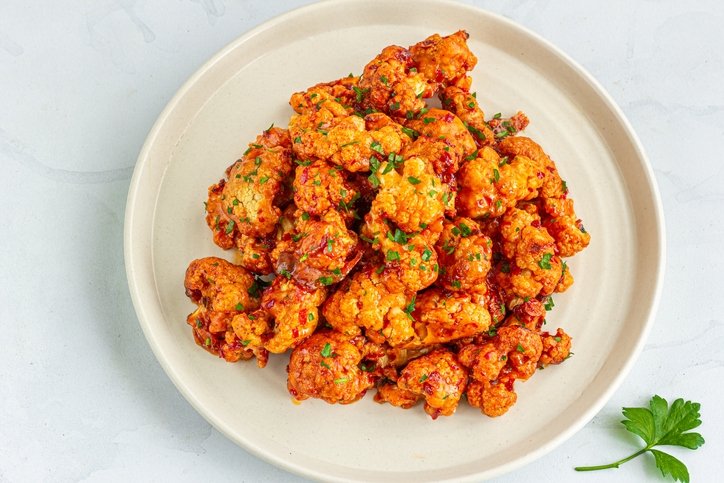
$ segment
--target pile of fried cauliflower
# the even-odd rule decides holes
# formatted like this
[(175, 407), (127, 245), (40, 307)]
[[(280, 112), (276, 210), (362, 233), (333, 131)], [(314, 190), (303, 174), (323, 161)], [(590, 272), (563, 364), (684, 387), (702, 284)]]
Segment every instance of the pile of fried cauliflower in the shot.
[[(291, 349), (287, 387), (297, 401), (311, 397), (344, 404), (355, 402), (376, 387), (375, 400), (408, 409), (423, 398), (425, 411), (434, 419), (454, 414), (462, 396), (489, 417), (502, 416), (516, 401), (514, 382), (527, 380), (537, 369), (569, 358), (572, 339), (560, 329), (554, 334), (542, 330), (552, 293), (565, 291), (574, 281), (564, 260), (586, 247), (590, 241), (554, 163), (535, 141), (518, 135), (529, 123), (523, 112), (506, 119), (497, 114), (486, 121), (468, 75), (478, 61), (467, 47), (467, 33), (460, 31), (446, 37), (434, 35), (410, 47), (388, 46), (367, 65), (362, 74), (315, 86), (291, 96), (292, 115), (287, 129), (270, 126), (226, 171), (226, 177), (209, 188), (205, 219), (219, 248), (238, 250), (237, 265), (215, 256), (192, 261), (185, 275), (186, 295), (199, 307), (188, 317), (197, 345), (230, 362), (255, 358), (260, 369), (266, 366), (270, 353), (281, 354)], [(441, 108), (430, 107), (424, 100), (438, 96)]]

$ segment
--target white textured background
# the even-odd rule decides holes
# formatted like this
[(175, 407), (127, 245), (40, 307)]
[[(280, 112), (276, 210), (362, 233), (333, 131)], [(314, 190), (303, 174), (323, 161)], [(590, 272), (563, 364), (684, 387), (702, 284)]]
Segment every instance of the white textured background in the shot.
[[(47, 0), (0, 0), (0, 342), (0, 482), (188, 481), (305, 482), (244, 452), (211, 427), (180, 395), (157, 363), (139, 327), (128, 292), (123, 259), (123, 224), (126, 196), (135, 160), (154, 121), (173, 94), (204, 61), (236, 37), (271, 17), (310, 2), (302, 0), (94, 0), (63, 2)], [(667, 270), (661, 306), (646, 348), (628, 378), (603, 410), (577, 435), (538, 461), (493, 481), (498, 482), (635, 482), (661, 479), (648, 455), (612, 471), (576, 474), (573, 465), (610, 463), (637, 450), (638, 439), (622, 428), (621, 406), (644, 406), (654, 393), (671, 400), (681, 397), (702, 403), (702, 433), (707, 442), (699, 451), (671, 450), (687, 464), (694, 482), (719, 482), (724, 476), (724, 323), (717, 307), (724, 297), (721, 273), (724, 230), (724, 4), (719, 1), (609, 0), (471, 1), (466, 2), (504, 15), (542, 35), (581, 63), (617, 101), (635, 128), (648, 153), (661, 190), (667, 225)]]

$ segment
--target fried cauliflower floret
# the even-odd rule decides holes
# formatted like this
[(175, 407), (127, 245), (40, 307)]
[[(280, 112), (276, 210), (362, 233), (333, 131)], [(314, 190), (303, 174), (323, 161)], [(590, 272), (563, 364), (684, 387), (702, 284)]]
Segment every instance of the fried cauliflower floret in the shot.
[(471, 134), (478, 148), (488, 145), (494, 144), (495, 140), (494, 134), (486, 122), (483, 111), (480, 107), (475, 96), (466, 91), (456, 86), (449, 86), (439, 93), (442, 108), (455, 114), (463, 123)]
[(429, 137), (436, 139), (444, 139), (449, 145), (453, 155), (460, 159), (472, 156), (477, 148), (472, 136), (461, 120), (451, 112), (435, 108), (430, 108), (412, 119), (405, 122), (406, 127), (413, 130), (422, 136)]
[[(416, 157), (425, 160), (432, 165), (435, 173), (440, 179), (444, 183), (453, 188), (457, 187), (454, 175), (458, 171), (461, 158), (458, 152), (454, 148), (453, 143), (447, 139), (443, 139), (424, 136), (420, 136), (402, 152), (403, 158), (407, 159), (412, 157)], [(456, 189), (451, 189), (450, 192), (456, 191)]]
[[(450, 342), (454, 340), (474, 336), (489, 329), (491, 320), (490, 315), (484, 306), (472, 301), (471, 295), (464, 293), (453, 293), (434, 288), (419, 293), (408, 308), (416, 336), (413, 340), (401, 347), (408, 348), (415, 348)], [(413, 306), (414, 310), (410, 311)]]
[(429, 86), (427, 78), (415, 69), (416, 65), (410, 51), (398, 46), (388, 46), (369, 63), (365, 66), (362, 77), (359, 83), (360, 92), (364, 97), (365, 102), (375, 109), (397, 118), (405, 116), (407, 112), (416, 113), (425, 107), (425, 103), (421, 98), (431, 98), (434, 94), (434, 89)]
[(511, 309), (510, 315), (505, 322), (505, 326), (514, 325), (518, 325), (536, 332), (540, 330), (545, 320), (546, 312), (544, 304), (536, 298), (531, 298), (527, 301), (523, 301)]
[(425, 410), (434, 420), (441, 415), (450, 416), (456, 411), (460, 397), (465, 391), (468, 375), (467, 369), (461, 364), (453, 353), (445, 349), (440, 349), (412, 361), (403, 369), (397, 382), (399, 388), (421, 395), (425, 398)]
[(299, 210), (313, 216), (321, 216), (330, 210), (340, 210), (346, 213), (351, 213), (353, 202), (360, 196), (349, 181), (349, 173), (340, 166), (334, 165), (324, 161), (317, 161), (309, 165), (301, 165), (296, 168), (296, 175), (294, 181), (294, 201)]
[(560, 257), (570, 257), (581, 251), (589, 245), (591, 236), (586, 231), (581, 220), (577, 218), (573, 206), (573, 200), (568, 198), (546, 198), (542, 203), (545, 214), (542, 218), (542, 224), (556, 241)]
[(459, 214), (473, 218), (496, 217), (503, 215), (508, 208), (513, 208), (520, 200), (529, 200), (536, 197), (543, 181), (538, 175), (539, 171), (537, 165), (527, 158), (521, 156), (504, 162), (494, 150), (485, 146), (479, 153), (477, 158), (464, 164), (458, 173), (459, 192), (456, 201), (456, 207)]
[(538, 363), (539, 366), (545, 366), (549, 364), (559, 364), (571, 356), (571, 337), (559, 328), (554, 336), (547, 332), (541, 333), (542, 349), (542, 353)]
[(437, 255), (427, 236), (433, 236), (422, 232), (418, 234), (404, 232), (398, 228), (392, 229), (389, 222), (374, 213), (375, 206), (373, 202), (373, 211), (366, 215), (364, 233), (374, 237), (372, 245), (373, 250), (379, 250), (384, 258), (385, 267), (382, 275), (388, 289), (392, 292), (416, 292), (432, 285), (438, 277), (437, 264)]
[(299, 114), (292, 115), (289, 126), (294, 152), (299, 159), (306, 160), (320, 159), (339, 165), (352, 172), (370, 170), (370, 157), (380, 153), (399, 153), (409, 141), (409, 137), (390, 124), (383, 126), (378, 130), (368, 131), (365, 119), (355, 115), (348, 115), (345, 109), (333, 99), (321, 105), (318, 109)]
[(482, 413), (490, 417), (498, 417), (504, 414), (514, 405), (517, 400), (517, 394), (514, 390), (514, 379), (510, 377), (506, 377), (495, 381), (487, 381), (481, 382), (476, 380), (469, 383), (467, 389), (467, 397), (469, 402), (473, 407), (480, 408)]
[(294, 93), (290, 99), (289, 104), (297, 113), (302, 114), (319, 109), (323, 103), (334, 101), (335, 105), (331, 108), (336, 111), (341, 115), (348, 115), (354, 112), (353, 106), (356, 99), (356, 89), (359, 81), (359, 77), (346, 77), (336, 81), (325, 83), (321, 83), (311, 87), (306, 91)]
[[(245, 269), (220, 258), (208, 257), (192, 261), (187, 269), (184, 282), (186, 295), (199, 307), (187, 317), (187, 323), (193, 328), (194, 338), (197, 344), (209, 352), (225, 359), (230, 362), (251, 358), (255, 353), (252, 348), (246, 349), (235, 336), (231, 326), (233, 318), (243, 312), (254, 310), (259, 305), (259, 301), (251, 297), (249, 291), (256, 279)], [(263, 357), (259, 357), (259, 363), (262, 368)]]
[(410, 51), (417, 65), (418, 71), (433, 83), (432, 91), (438, 91), (439, 84), (446, 85), (457, 85), (469, 91), (471, 81), (467, 76), (467, 72), (473, 69), (477, 63), (477, 57), (468, 49), (467, 40), (469, 36), (463, 29), (450, 35), (442, 37), (438, 34), (434, 34), (422, 41), (410, 47)]
[(423, 398), (422, 394), (401, 388), (395, 384), (383, 384), (377, 387), (377, 392), (374, 397), (374, 401), (383, 404), (386, 402), (394, 406), (406, 409), (413, 407), (418, 400)]
[(207, 222), (214, 232), (223, 230), (226, 235), (230, 234), (235, 230), (244, 235), (254, 237), (264, 236), (272, 232), (283, 211), (275, 202), (275, 197), (283, 191), (283, 179), (292, 171), (292, 154), (288, 132), (278, 128), (271, 128), (256, 138), (256, 143), (252, 143), (242, 158), (227, 170), (228, 179), (223, 186), (219, 201), (212, 200), (211, 191), (207, 208)]
[(487, 123), (493, 134), (495, 140), (500, 140), (509, 136), (513, 136), (526, 128), (529, 123), (529, 118), (521, 111), (509, 118), (502, 118), (499, 113)]
[(283, 353), (288, 349), (296, 346), (315, 331), (319, 320), (318, 307), (325, 299), (327, 294), (324, 288), (308, 290), (291, 279), (284, 277), (276, 277), (269, 288), (263, 292), (261, 303), (261, 309), (267, 312), (275, 320), (263, 347), (273, 353)]
[(467, 218), (457, 218), (453, 221), (445, 220), (442, 234), (435, 247), (438, 258), (438, 263), (441, 268), (437, 283), (448, 290), (454, 291), (477, 292), (485, 292), (487, 276), (490, 269), (492, 256), (492, 240), (481, 232), (477, 224), (474, 220)]
[(320, 219), (303, 217), (297, 223), (295, 233), (286, 235), (277, 245), (270, 257), (276, 261), (276, 275), (292, 278), (300, 284), (309, 287), (323, 287), (340, 281), (352, 270), (363, 254), (363, 248), (356, 233), (348, 229), (340, 213), (335, 210), (329, 210)]
[(269, 258), (269, 254), (276, 244), (276, 240), (273, 236), (257, 237), (251, 237), (243, 235), (239, 235), (236, 239), (236, 243), (239, 250), (239, 254), (238, 261), (241, 266), (257, 274), (266, 275), (273, 272), (273, 266)]
[(412, 233), (420, 231), (443, 218), (445, 209), (443, 199), (447, 200), (447, 189), (434, 174), (430, 165), (420, 158), (413, 157), (406, 160), (403, 165), (401, 174), (395, 169), (388, 168), (389, 162), (381, 163), (379, 171), (380, 189), (372, 205), (371, 211), (385, 217), (395, 224), (406, 233)]
[(408, 296), (400, 292), (391, 292), (386, 286), (382, 275), (374, 265), (368, 264), (348, 278), (344, 280), (323, 305), (322, 312), (328, 323), (336, 330), (347, 335), (354, 336), (361, 333), (360, 328), (365, 328), (369, 332), (381, 333), (385, 328), (391, 326), (390, 318), (392, 314), (403, 311), (408, 303)]
[(368, 389), (374, 385), (375, 377), (371, 374), (360, 370), (358, 366), (362, 360), (362, 354), (351, 338), (334, 331), (323, 331), (311, 336), (293, 350), (287, 370), (288, 374), (287, 387), (289, 392), (296, 400), (301, 401), (310, 397), (321, 399), (331, 404), (348, 404), (356, 401), (363, 397)]
[(498, 143), (497, 148), (501, 155), (506, 156), (511, 160), (518, 156), (523, 156), (531, 160), (537, 164), (539, 175), (543, 181), (540, 190), (540, 196), (543, 198), (562, 198), (565, 192), (564, 186), (553, 161), (536, 142), (529, 138), (518, 136), (511, 136), (503, 139)]

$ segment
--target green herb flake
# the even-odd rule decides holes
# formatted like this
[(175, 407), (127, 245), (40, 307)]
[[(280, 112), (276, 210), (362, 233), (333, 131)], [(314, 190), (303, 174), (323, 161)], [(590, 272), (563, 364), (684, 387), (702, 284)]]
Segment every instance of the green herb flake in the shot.
[(426, 375), (421, 376), (418, 382), (421, 383), (422, 383), (426, 380), (428, 379), (428, 375), (424, 374)]
[(421, 180), (418, 179), (412, 176), (410, 176), (406, 179), (413, 185), (417, 185), (421, 183)]
[(342, 384), (347, 382), (350, 380), (346, 377), (342, 377), (344, 378), (335, 379), (334, 382), (336, 384)]
[(240, 303), (237, 303), (235, 307), (235, 310), (239, 311), (243, 311), (244, 310), (244, 306)]
[(542, 258), (538, 261), (538, 266), (543, 269), (550, 270), (552, 267), (550, 263), (550, 261), (553, 255), (550, 253), (545, 253)]

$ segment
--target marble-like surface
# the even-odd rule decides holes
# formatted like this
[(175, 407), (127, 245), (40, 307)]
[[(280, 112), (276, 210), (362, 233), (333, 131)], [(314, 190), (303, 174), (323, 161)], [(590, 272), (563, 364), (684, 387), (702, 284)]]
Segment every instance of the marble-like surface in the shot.
[[(0, 316), (3, 334), (0, 355), (0, 482), (190, 481), (297, 482), (306, 481), (263, 462), (232, 443), (201, 418), (174, 387), (154, 357), (138, 325), (127, 287), (123, 257), (123, 223), (126, 195), (135, 160), (154, 121), (176, 90), (207, 58), (248, 29), (283, 12), (311, 2), (307, 0), (91, 0), (70, 2), (2, 0), (0, 6)], [(671, 400), (681, 397), (702, 403), (704, 446), (696, 451), (672, 449), (688, 466), (694, 482), (718, 482), (724, 473), (724, 412), (724, 324), (716, 308), (723, 294), (721, 240), (724, 235), (724, 134), (724, 4), (716, 0), (507, 1), (471, 0), (465, 1), (509, 17), (542, 35), (576, 59), (604, 86), (622, 108), (644, 144), (656, 174), (665, 210), (668, 249), (665, 284), (658, 316), (643, 353), (627, 379), (606, 406), (585, 428), (545, 457), (493, 481), (500, 482), (542, 481), (619, 482), (658, 481), (662, 478), (647, 455), (612, 471), (581, 474), (571, 470), (575, 465), (608, 463), (634, 452), (639, 442), (620, 425), (622, 406), (644, 406), (654, 393)]]

